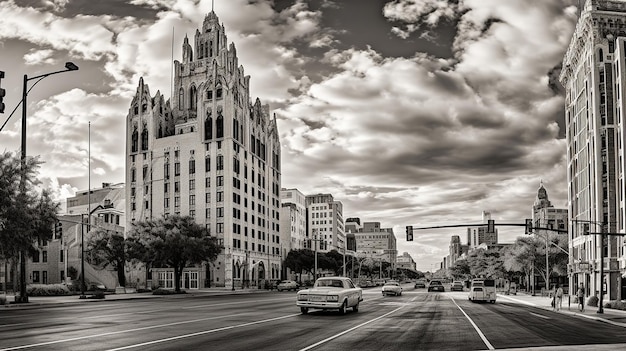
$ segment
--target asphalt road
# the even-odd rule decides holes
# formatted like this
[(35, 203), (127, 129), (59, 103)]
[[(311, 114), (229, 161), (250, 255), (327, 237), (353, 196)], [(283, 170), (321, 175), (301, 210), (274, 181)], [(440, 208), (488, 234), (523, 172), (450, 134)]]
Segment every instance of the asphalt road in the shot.
[(5, 309), (0, 315), (0, 350), (231, 350), (475, 350), (559, 346), (564, 350), (579, 349), (626, 349), (626, 333), (624, 328), (592, 320), (502, 301), (493, 304), (468, 302), (466, 292), (429, 293), (406, 284), (404, 294), (398, 297), (383, 297), (379, 288), (365, 289), (363, 301), (358, 312), (350, 311), (342, 316), (335, 312), (312, 311), (306, 316), (295, 305), (295, 292), (271, 292), (226, 296), (191, 296), (140, 300), (106, 301), (29, 309)]

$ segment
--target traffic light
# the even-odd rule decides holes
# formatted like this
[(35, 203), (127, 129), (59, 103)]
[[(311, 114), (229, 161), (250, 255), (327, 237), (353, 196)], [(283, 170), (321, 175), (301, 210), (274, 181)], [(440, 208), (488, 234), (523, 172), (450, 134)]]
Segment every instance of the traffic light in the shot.
[(5, 107), (5, 105), (3, 101), (4, 97), (6, 94), (6, 90), (1, 87), (1, 79), (4, 78), (4, 71), (0, 71), (0, 113), (4, 113)]
[(531, 234), (532, 232), (533, 227), (532, 224), (532, 219), (526, 219), (525, 222), (525, 234)]
[(487, 232), (490, 233), (495, 233), (495, 221), (491, 219), (489, 219), (487, 224), (488, 224), (487, 228)]
[(411, 226), (406, 226), (406, 240), (409, 241), (413, 241), (413, 227)]
[(583, 230), (582, 235), (589, 235), (590, 229), (589, 223), (584, 223), (583, 226)]

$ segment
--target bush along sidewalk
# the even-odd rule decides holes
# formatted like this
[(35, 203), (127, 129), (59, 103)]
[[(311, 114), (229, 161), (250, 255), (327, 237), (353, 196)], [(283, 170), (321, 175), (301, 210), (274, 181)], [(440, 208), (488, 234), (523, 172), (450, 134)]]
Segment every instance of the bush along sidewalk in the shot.
[(66, 285), (62, 284), (31, 284), (27, 286), (27, 294), (30, 296), (60, 296), (71, 295), (72, 293)]
[(613, 301), (609, 301), (604, 304), (604, 307), (618, 310), (622, 310), (626, 311), (626, 302), (617, 300)]

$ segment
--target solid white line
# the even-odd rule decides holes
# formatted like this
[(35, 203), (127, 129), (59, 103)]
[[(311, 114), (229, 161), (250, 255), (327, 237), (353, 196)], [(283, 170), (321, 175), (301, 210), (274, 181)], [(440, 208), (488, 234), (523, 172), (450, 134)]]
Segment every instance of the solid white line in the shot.
[[(371, 320), (365, 322), (349, 329), (337, 334), (320, 341), (305, 348), (298, 350), (301, 351), (306, 351), (316, 347), (322, 344), (332, 340), (354, 330), (371, 323), (387, 316), (401, 309), (406, 306), (401, 306), (391, 311)], [(409, 301), (413, 302), (415, 300), (415, 296), (414, 298)]]
[(294, 314), (263, 320), (236, 325), (215, 329), (208, 330), (189, 334), (181, 335), (173, 337), (137, 344), (106, 350), (109, 351), (116, 351), (123, 350), (151, 345), (159, 343), (191, 337), (212, 333), (221, 331), (243, 327), (283, 319), (301, 315), (301, 313), (297, 313), (299, 314)]
[(450, 297), (451, 299), (454, 303), (470, 322), (477, 332), (489, 350), (495, 350), (495, 349), (490, 343), (482, 332), (474, 322), (466, 313), (456, 302), (454, 298)]
[(99, 337), (119, 334), (152, 329), (184, 324), (222, 318), (227, 317), (243, 315), (244, 313), (239, 314), (235, 314), (222, 316), (218, 316), (205, 318), (186, 321), (176, 322), (152, 326), (138, 328), (119, 331), (90, 335), (71, 338), (52, 341), (25, 345), (6, 348), (0, 349), (0, 351), (18, 350), (28, 348), (48, 345), (80, 340)]

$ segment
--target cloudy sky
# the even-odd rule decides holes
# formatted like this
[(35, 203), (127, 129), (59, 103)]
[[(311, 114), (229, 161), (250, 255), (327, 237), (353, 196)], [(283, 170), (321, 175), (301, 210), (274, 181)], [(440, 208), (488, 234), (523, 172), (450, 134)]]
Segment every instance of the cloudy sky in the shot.
[[(395, 230), (400, 253), (409, 252), (418, 263), (418, 269), (432, 270), (447, 253), (451, 235), (460, 235), (467, 242), (464, 228), (419, 231), (411, 243), (405, 241), (405, 225), (419, 227), (481, 222), (482, 211), (490, 211), (496, 222), (521, 223), (528, 218), (541, 180), (555, 206), (567, 207), (566, 161), (563, 91), (556, 77), (576, 22), (578, 0), (214, 0), (214, 10), (226, 28), (228, 40), (236, 45), (240, 63), (251, 78), (252, 93), (276, 112), (282, 145), (283, 187), (297, 188), (306, 194), (329, 193), (344, 204), (344, 217), (360, 217), (362, 221), (376, 221)], [(0, 69), (6, 72), (1, 86), (7, 90), (5, 114), (0, 115), (3, 124), (22, 96), (22, 79), (62, 69), (66, 61), (73, 61), (81, 70), (47, 77), (28, 93), (28, 155), (39, 155), (44, 162), (41, 178), (60, 200), (88, 187), (88, 125), (91, 121), (91, 186), (98, 187), (103, 182), (124, 182), (124, 120), (141, 76), (152, 89), (170, 97), (171, 59), (180, 60), (183, 36), (192, 37), (213, 4), (210, 0), (1, 0), (0, 9)], [(20, 108), (0, 133), (0, 151), (18, 152), (20, 145)], [(524, 229), (500, 227), (500, 242), (512, 242)]]

